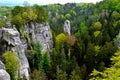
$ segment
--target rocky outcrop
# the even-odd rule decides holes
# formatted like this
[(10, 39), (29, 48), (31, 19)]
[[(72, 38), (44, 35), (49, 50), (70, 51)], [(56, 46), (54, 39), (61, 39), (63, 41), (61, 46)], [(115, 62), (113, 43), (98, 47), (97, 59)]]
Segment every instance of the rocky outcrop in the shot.
[(41, 44), (42, 48), (42, 50), (49, 50), (47, 51), (52, 52), (53, 45), (52, 34), (50, 31), (50, 27), (48, 23), (42, 23), (44, 24), (37, 23), (33, 24), (33, 23), (28, 24), (30, 25), (25, 25), (25, 30), (31, 37), (33, 41), (37, 41)]
[[(49, 50), (47, 51), (52, 52), (53, 44), (52, 35), (50, 31), (50, 27), (48, 23), (41, 23), (43, 24), (37, 23), (32, 23), (32, 22), (28, 24), (27, 23), (24, 27), (24, 31), (21, 30), (19, 33), (18, 30), (14, 27), (16, 26), (13, 26), (9, 23), (11, 22), (6, 22), (6, 26), (7, 24), (6, 28), (1, 28), (0, 31), (0, 52), (1, 50), (0, 55), (2, 52), (2, 54), (7, 51), (12, 51), (16, 53), (16, 55), (20, 60), (20, 78), (26, 77), (27, 80), (29, 80), (29, 68), (30, 70), (28, 60), (25, 54), (25, 50), (29, 49), (28, 48), (28, 45), (32, 51), (32, 47), (31, 45), (32, 41), (37, 41), (41, 44), (42, 48), (42, 50)], [(1, 65), (0, 67), (2, 67)]]
[(67, 20), (64, 22), (64, 32), (69, 35), (71, 35), (71, 31), (70, 22), (71, 21)]
[(16, 55), (20, 60), (20, 77), (23, 78), (25, 76), (27, 80), (29, 80), (29, 70), (28, 72), (29, 66), (28, 61), (26, 56), (25, 55), (25, 50), (24, 52), (25, 46), (25, 44), (22, 44), (21, 39), (20, 41), (20, 36), (19, 32), (15, 29), (5, 28), (1, 28), (0, 31), (1, 36), (0, 37), (1, 42), (0, 42), (3, 47), (5, 53), (5, 51), (12, 51), (16, 53)]
[(0, 60), (0, 69), (4, 69), (5, 71), (5, 66)]
[(6, 72), (5, 67), (5, 66), (0, 60), (0, 80), (10, 80), (10, 75)]
[(0, 70), (0, 80), (10, 80), (10, 76), (5, 70), (1, 69)]
[(36, 26), (35, 35), (35, 39), (41, 43), (43, 50), (49, 50), (47, 51), (52, 52), (53, 44), (52, 35), (50, 31), (50, 26), (46, 23), (42, 24), (37, 24)]

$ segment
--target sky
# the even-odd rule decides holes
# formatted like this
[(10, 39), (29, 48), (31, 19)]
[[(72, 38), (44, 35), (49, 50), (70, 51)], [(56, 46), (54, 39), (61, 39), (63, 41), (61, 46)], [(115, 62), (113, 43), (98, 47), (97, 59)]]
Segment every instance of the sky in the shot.
[(102, 0), (0, 0), (0, 5), (6, 6), (19, 5), (23, 5), (23, 2), (26, 1), (30, 3), (31, 5), (34, 4), (38, 4), (42, 5), (51, 4), (58, 3), (62, 4), (69, 3), (78, 3), (83, 2), (87, 3), (91, 2), (95, 3), (100, 1)]

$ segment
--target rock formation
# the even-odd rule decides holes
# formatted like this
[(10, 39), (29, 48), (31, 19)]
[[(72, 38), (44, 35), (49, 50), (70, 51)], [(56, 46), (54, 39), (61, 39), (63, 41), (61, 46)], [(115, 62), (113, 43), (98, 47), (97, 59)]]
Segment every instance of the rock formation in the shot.
[(71, 31), (70, 22), (71, 21), (67, 20), (64, 22), (64, 32), (69, 35), (71, 35)]
[(6, 72), (5, 67), (5, 66), (0, 60), (0, 80), (10, 80), (10, 75)]
[(6, 51), (12, 51), (16, 53), (16, 55), (20, 60), (20, 76), (22, 79), (24, 75), (25, 76), (27, 80), (29, 80), (29, 70), (28, 72), (29, 66), (28, 61), (26, 56), (25, 55), (24, 49), (25, 49), (24, 43), (23, 45), (20, 39), (20, 35), (19, 32), (15, 29), (5, 28), (1, 28), (0, 31), (0, 35), (1, 33), (0, 38), (0, 43), (3, 47), (2, 48), (4, 49), (4, 53)]
[[(15, 52), (17, 57), (20, 59), (20, 72), (19, 73), (20, 73), (20, 77), (22, 79), (24, 76), (27, 80), (29, 80), (29, 70), (30, 68), (29, 68), (29, 63), (28, 63), (28, 60), (25, 54), (25, 50), (27, 50), (28, 47), (28, 45), (31, 45), (32, 41), (38, 41), (41, 45), (42, 46), (42, 50), (48, 50), (49, 52), (52, 52), (52, 47), (53, 47), (52, 35), (50, 31), (50, 26), (48, 25), (48, 23), (42, 23), (41, 25), (40, 23), (33, 23), (31, 22), (31, 23), (27, 24), (24, 26), (25, 29), (24, 29), (24, 31), (20, 31), (19, 33), (18, 30), (15, 28), (15, 26), (13, 26), (8, 22), (8, 23), (6, 23), (7, 25), (6, 28), (0, 28), (0, 50), (1, 51), (0, 54), (2, 54), (5, 53), (6, 51), (12, 51)], [(2, 74), (2, 71), (4, 72), (5, 74), (4, 75), (9, 76), (7, 75), (7, 72), (5, 73), (5, 71), (2, 70), (0, 71), (0, 74)], [(24, 35), (27, 34), (29, 37), (27, 37), (27, 40)], [(4, 68), (4, 66), (0, 66), (0, 68)], [(3, 79), (0, 79), (0, 80), (3, 80)], [(7, 79), (4, 79), (4, 80), (7, 80)], [(3, 75), (0, 75), (3, 76)], [(2, 58), (0, 57), (0, 58)], [(1, 63), (0, 63), (1, 64)]]
[(41, 44), (42, 48), (42, 50), (49, 50), (47, 51), (52, 52), (53, 43), (51, 31), (50, 33), (50, 25), (49, 27), (48, 23), (38, 24), (40, 23), (34, 23), (36, 24), (31, 23), (30, 25), (25, 25), (25, 30), (31, 37), (33, 41), (37, 41)]

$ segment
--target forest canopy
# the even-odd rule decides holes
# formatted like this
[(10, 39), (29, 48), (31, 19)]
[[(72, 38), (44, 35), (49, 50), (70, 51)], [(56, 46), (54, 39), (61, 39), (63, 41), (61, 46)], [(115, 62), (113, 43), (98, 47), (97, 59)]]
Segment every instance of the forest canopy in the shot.
[[(37, 42), (31, 42), (31, 44), (33, 48), (30, 53), (32, 53), (28, 59), (30, 63), (31, 69), (31, 79), (34, 80), (45, 80), (43, 79), (50, 80), (99, 80), (103, 79), (108, 80), (108, 79), (115, 80), (119, 80), (120, 78), (120, 74), (119, 70), (120, 64), (119, 57), (120, 59), (120, 53), (117, 47), (118, 45), (118, 36), (120, 29), (120, 1), (118, 0), (104, 0), (100, 2), (95, 4), (91, 3), (68, 3), (63, 5), (59, 4), (53, 4), (40, 6), (35, 4), (36, 5), (30, 6), (29, 5), (10, 7), (0, 7), (0, 17), (5, 16), (9, 19), (12, 24), (15, 25), (18, 31), (22, 31), (23, 25), (28, 24), (31, 22), (36, 23), (43, 23), (45, 22), (50, 24), (51, 30), (53, 37), (53, 41), (54, 45), (51, 53), (50, 54), (46, 51), (42, 51), (41, 46), (41, 44), (36, 41)], [(71, 23), (70, 22), (71, 28), (71, 36), (68, 36), (68, 35), (64, 33), (63, 26), (65, 20), (69, 20)], [(14, 56), (13, 52), (6, 52), (4, 56), (7, 67), (7, 71), (8, 70), (13, 68), (14, 69), (12, 65), (10, 68), (8, 63), (7, 58), (10, 53), (14, 59), (18, 59)], [(0, 20), (0, 28), (5, 26), (5, 20)], [(27, 39), (28, 35), (29, 34), (25, 34)], [(31, 55), (34, 55), (34, 57), (31, 58)], [(16, 64), (20, 61), (18, 60), (17, 60)], [(13, 64), (11, 60), (10, 64)], [(18, 65), (17, 68), (15, 69), (19, 69)]]

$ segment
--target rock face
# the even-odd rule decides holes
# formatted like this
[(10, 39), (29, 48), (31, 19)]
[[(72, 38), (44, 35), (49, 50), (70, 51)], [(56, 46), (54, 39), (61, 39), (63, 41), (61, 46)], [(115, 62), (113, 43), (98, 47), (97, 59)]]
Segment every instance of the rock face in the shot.
[(69, 35), (71, 35), (71, 31), (70, 22), (71, 21), (67, 20), (64, 22), (64, 32)]
[(0, 60), (0, 80), (10, 80), (10, 75), (6, 72), (5, 67), (5, 66)]
[(25, 27), (27, 27), (26, 30), (26, 32), (30, 35), (31, 35), (32, 40), (40, 42), (41, 46), (42, 46), (42, 50), (49, 50), (47, 51), (52, 52), (53, 44), (52, 35), (50, 31), (50, 25), (49, 27), (48, 23), (38, 24), (40, 23), (34, 23), (36, 24), (31, 23), (28, 27), (27, 24)]
[(4, 69), (5, 71), (5, 66), (0, 60), (0, 69)]
[(5, 70), (1, 69), (0, 70), (0, 80), (10, 80), (10, 76)]
[(35, 35), (35, 39), (41, 43), (43, 50), (48, 50), (50, 53), (52, 51), (53, 45), (52, 35), (50, 31), (50, 26), (46, 23), (44, 24), (37, 24), (35, 32), (36, 37)]
[(0, 42), (2, 45), (3, 42), (5, 43), (1, 46), (5, 46), (3, 47), (4, 51), (12, 51), (16, 53), (16, 55), (20, 60), (20, 76), (22, 79), (24, 75), (25, 76), (27, 80), (29, 80), (29, 72), (28, 74), (29, 70), (28, 72), (29, 66), (28, 61), (26, 56), (25, 55), (24, 48), (25, 48), (20, 39), (20, 35), (18, 31), (15, 29), (4, 28), (0, 29), (0, 34), (2, 34), (0, 37), (0, 39), (2, 42)]
[[(38, 23), (34, 23), (30, 22), (32, 23), (27, 24), (24, 26), (25, 28), (23, 32), (21, 31), (19, 32), (16, 30), (15, 26), (12, 26), (12, 25), (8, 23), (6, 27), (8, 28), (0, 28), (0, 52), (1, 50), (0, 55), (2, 52), (2, 54), (7, 51), (12, 51), (16, 53), (16, 55), (20, 60), (20, 77), (22, 80), (24, 76), (27, 80), (29, 80), (29, 68), (30, 70), (28, 60), (25, 54), (25, 50), (27, 49), (30, 44), (31, 46), (32, 41), (36, 41), (40, 42), (41, 46), (42, 46), (42, 50), (49, 50), (47, 51), (52, 52), (53, 44), (52, 35), (50, 31), (50, 25), (49, 27), (48, 23), (41, 23), (43, 24)], [(26, 33), (29, 37), (25, 38)], [(4, 70), (4, 66), (0, 66), (0, 68), (3, 68)], [(0, 80), (8, 80), (6, 79), (1, 79), (0, 77)], [(32, 49), (32, 46), (29, 47)], [(1, 63), (0, 63), (1, 65), (3, 64)], [(3, 70), (0, 71), (2, 72)], [(0, 75), (1, 74), (3, 73), (0, 73)], [(5, 75), (7, 75), (6, 73)], [(21, 35), (20, 33), (21, 32)]]

